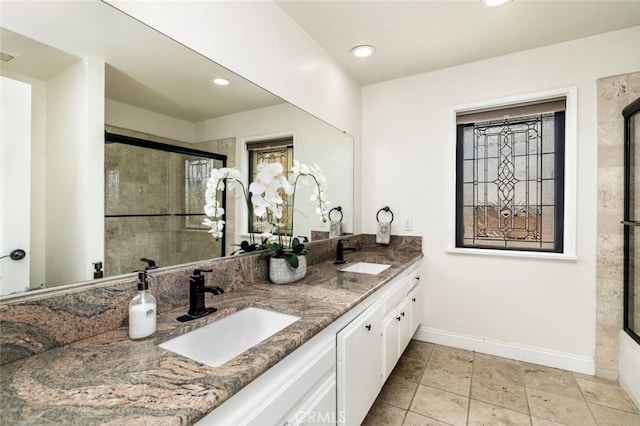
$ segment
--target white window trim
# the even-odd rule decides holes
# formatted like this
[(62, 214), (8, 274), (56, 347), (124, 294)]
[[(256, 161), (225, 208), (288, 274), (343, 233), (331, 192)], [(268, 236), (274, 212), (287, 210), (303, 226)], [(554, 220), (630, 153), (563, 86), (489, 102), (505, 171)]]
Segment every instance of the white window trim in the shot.
[[(577, 182), (577, 86), (565, 87), (530, 93), (452, 106), (449, 110), (449, 133), (450, 137), (448, 154), (450, 159), (450, 164), (448, 184), (449, 208), (448, 215), (449, 219), (448, 253), (546, 259), (553, 259), (569, 261), (577, 261), (576, 244)], [(563, 253), (534, 252), (514, 250), (499, 250), (472, 248), (458, 248), (455, 243), (456, 223), (456, 184), (456, 118), (457, 114), (485, 108), (505, 106), (530, 101), (540, 101), (559, 97), (566, 96), (565, 126), (564, 209), (564, 230)]]

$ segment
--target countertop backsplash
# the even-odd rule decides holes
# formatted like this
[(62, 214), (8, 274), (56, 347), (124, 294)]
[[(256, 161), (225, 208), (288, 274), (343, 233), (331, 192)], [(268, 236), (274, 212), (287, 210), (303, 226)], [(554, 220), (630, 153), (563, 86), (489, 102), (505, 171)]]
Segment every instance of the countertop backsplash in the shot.
[[(107, 280), (91, 285), (50, 291), (42, 294), (34, 294), (4, 301), (0, 306), (0, 365), (15, 361), (125, 326), (128, 321), (128, 303), (136, 293), (136, 275)], [(227, 292), (268, 280), (268, 263), (265, 258), (257, 254), (231, 256), (159, 271), (149, 271), (150, 291), (157, 299), (159, 313), (173, 310), (188, 303), (188, 289), (189, 277), (196, 268), (214, 270), (207, 277), (207, 285), (218, 285)], [(356, 247), (360, 250), (392, 252), (397, 251), (421, 252), (421, 237), (394, 236), (388, 246), (375, 245), (375, 236), (366, 234), (347, 237), (347, 245)], [(335, 257), (337, 239), (308, 243), (309, 253), (307, 257), (309, 266)], [(207, 304), (212, 303), (213, 296), (207, 295)]]

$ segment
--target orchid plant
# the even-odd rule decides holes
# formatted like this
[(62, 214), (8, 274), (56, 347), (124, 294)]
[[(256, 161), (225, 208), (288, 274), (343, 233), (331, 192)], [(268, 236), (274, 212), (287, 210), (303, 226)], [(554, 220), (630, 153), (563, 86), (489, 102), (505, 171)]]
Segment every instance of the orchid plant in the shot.
[[(315, 211), (319, 216), (321, 221), (326, 223), (329, 203), (326, 199), (326, 194), (329, 188), (326, 179), (318, 165), (308, 166), (294, 160), (290, 178), (285, 177), (282, 163), (258, 163), (256, 179), (248, 186), (248, 193), (242, 181), (242, 174), (235, 168), (214, 169), (208, 183), (206, 195), (205, 213), (208, 217), (202, 222), (211, 228), (209, 232), (217, 239), (222, 236), (225, 222), (222, 218), (225, 212), (217, 199), (217, 192), (225, 188), (225, 181), (230, 190), (236, 182), (242, 186), (243, 195), (248, 207), (260, 220), (256, 225), (263, 232), (259, 235), (263, 238), (262, 246), (270, 251), (272, 256), (284, 258), (295, 269), (298, 265), (298, 255), (306, 254), (304, 246), (297, 237), (291, 235), (292, 230), (287, 230), (284, 205), (286, 197), (291, 197), (291, 204), (295, 207), (295, 197), (298, 184), (306, 185), (315, 184), (309, 201), (316, 203)], [(244, 242), (240, 248), (247, 252), (256, 249), (257, 245)]]

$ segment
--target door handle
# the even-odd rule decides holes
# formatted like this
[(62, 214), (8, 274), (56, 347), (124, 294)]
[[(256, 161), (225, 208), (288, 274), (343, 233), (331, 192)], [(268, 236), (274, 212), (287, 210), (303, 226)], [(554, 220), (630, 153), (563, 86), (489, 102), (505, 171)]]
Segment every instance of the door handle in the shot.
[(13, 260), (20, 260), (26, 257), (26, 253), (24, 250), (20, 249), (14, 249), (16, 250), (12, 250), (9, 254), (2, 256), (0, 256), (0, 260), (1, 259), (8, 257), (12, 259)]

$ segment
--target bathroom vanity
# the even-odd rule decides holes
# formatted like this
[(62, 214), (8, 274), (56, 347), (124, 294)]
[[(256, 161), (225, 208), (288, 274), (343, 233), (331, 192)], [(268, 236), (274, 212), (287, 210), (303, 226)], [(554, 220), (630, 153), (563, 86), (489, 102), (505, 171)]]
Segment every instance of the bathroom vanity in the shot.
[[(390, 264), (390, 268), (376, 275), (338, 271), (346, 265), (334, 265), (332, 257), (310, 265), (306, 279), (291, 285), (273, 285), (257, 274), (251, 283), (216, 296), (207, 295), (207, 305), (219, 309), (208, 316), (184, 323), (175, 320), (187, 310), (188, 283), (173, 283), (184, 290), (184, 300), (169, 310), (163, 309), (161, 296), (159, 303), (158, 332), (149, 339), (138, 341), (128, 339), (126, 325), (75, 342), (2, 365), (0, 407), (0, 423), (11, 424), (22, 422), (32, 424), (56, 423), (79, 424), (149, 422), (156, 424), (282, 424), (328, 423), (359, 424), (366, 414), (421, 318), (419, 275), (422, 243), (418, 237), (415, 242), (382, 247), (364, 244), (359, 250), (346, 256), (349, 263), (361, 261)], [(220, 366), (211, 367), (162, 348), (158, 345), (248, 307), (254, 307), (296, 316), (300, 319)], [(17, 312), (24, 307), (2, 305), (0, 313)], [(201, 342), (215, 347), (216, 340)]]

